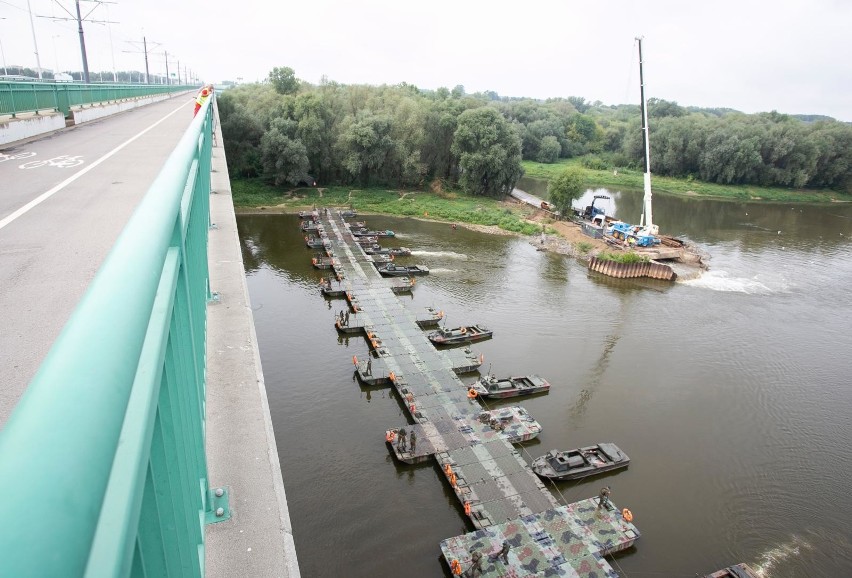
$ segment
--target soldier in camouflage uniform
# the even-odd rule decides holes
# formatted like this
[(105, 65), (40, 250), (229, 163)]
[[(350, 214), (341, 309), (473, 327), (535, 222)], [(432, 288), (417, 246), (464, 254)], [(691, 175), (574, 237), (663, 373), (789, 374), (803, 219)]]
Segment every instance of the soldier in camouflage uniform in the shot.
[(474, 578), (482, 575), (483, 571), (482, 566), (483, 560), (483, 556), (478, 550), (472, 550), (472, 564), (468, 570), (462, 575), (468, 578)]
[(609, 506), (609, 498), (611, 491), (610, 486), (606, 486), (600, 490), (598, 504), (597, 508), (600, 509), (605, 506)]

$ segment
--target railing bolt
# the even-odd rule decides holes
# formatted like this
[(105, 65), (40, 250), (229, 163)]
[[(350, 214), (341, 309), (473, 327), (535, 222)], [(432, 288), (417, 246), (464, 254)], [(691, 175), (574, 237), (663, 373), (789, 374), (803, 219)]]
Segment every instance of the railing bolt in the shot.
[(224, 494), (224, 490), (221, 488), (217, 488), (215, 491), (215, 495), (218, 497), (222, 497)]
[(224, 514), (224, 508), (220, 507), (218, 508), (217, 508), (215, 513), (217, 517), (222, 517)]

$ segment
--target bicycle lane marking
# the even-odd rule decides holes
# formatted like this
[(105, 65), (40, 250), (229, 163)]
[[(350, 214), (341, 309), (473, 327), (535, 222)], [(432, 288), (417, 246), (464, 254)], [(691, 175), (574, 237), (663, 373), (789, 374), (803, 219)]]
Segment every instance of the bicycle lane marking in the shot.
[(154, 128), (178, 112), (185, 109), (186, 105), (185, 103), (156, 122), (129, 139), (65, 180), (18, 209), (0, 221), (0, 230), (28, 212), (32, 209), (87, 173)]

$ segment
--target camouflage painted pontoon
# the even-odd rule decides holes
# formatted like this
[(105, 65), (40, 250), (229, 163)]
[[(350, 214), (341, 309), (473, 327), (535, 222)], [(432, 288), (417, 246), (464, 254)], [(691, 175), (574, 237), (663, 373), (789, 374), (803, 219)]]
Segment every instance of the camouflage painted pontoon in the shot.
[[(346, 284), (350, 318), (341, 324), (347, 327), (362, 327), (371, 351), (371, 368), (364, 367), (364, 360), (352, 359), (358, 371), (369, 377), (377, 371), (383, 372), (392, 388), (391, 393), (405, 411), (405, 423), (388, 428), (382, 438), (398, 459), (407, 463), (434, 459), (441, 477), (464, 511), (464, 522), (475, 531), (443, 541), (440, 547), (447, 562), (458, 575), (475, 564), (493, 574), (520, 577), (567, 576), (585, 578), (616, 576), (602, 556), (629, 547), (639, 536), (626, 510), (621, 514), (611, 503), (600, 506), (592, 500), (562, 506), (511, 443), (536, 436), (542, 428), (521, 407), (485, 411), (478, 397), (471, 398), (466, 386), (455, 374), (447, 351), (436, 349), (416, 323), (416, 316), (394, 295), (393, 283), (383, 280), (338, 215), (321, 210), (320, 221), (328, 233), (336, 260), (333, 274)], [(396, 534), (390, 529), (386, 535), (391, 539)]]

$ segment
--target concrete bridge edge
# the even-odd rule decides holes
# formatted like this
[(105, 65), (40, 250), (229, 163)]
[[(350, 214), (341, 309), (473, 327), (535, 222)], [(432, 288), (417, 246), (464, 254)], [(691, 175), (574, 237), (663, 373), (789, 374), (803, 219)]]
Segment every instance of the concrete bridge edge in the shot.
[(207, 451), (210, 488), (226, 487), (232, 516), (228, 521), (206, 525), (205, 575), (209, 577), (260, 576), (298, 578), (300, 574), (286, 496), (265, 386), (233, 205), (229, 178), (217, 109), (211, 180), (211, 228), (209, 236), (209, 259), (211, 290), (219, 295), (208, 307), (207, 386)]

